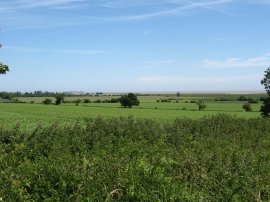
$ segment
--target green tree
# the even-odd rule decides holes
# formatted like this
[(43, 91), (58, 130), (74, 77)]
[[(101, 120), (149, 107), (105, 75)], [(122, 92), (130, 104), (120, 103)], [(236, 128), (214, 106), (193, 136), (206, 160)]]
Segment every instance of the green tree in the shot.
[(265, 72), (264, 77), (261, 81), (261, 83), (264, 87), (268, 95), (270, 96), (270, 66)]
[(0, 74), (7, 74), (5, 73), (9, 71), (9, 67), (7, 65), (0, 63)]
[(268, 119), (270, 112), (270, 66), (265, 72), (264, 77), (261, 81), (261, 83), (264, 87), (266, 91), (266, 92), (268, 95), (268, 97), (262, 99), (263, 103), (260, 110), (262, 117), (267, 117)]
[(136, 95), (132, 93), (128, 93), (130, 94), (122, 95), (120, 99), (121, 106), (122, 106), (126, 108), (128, 108), (126, 107), (131, 108), (133, 106), (138, 106), (140, 103)]
[(200, 111), (205, 109), (207, 106), (203, 100), (199, 100), (199, 101), (195, 103), (197, 104)]
[(55, 96), (56, 102), (55, 100), (55, 105), (60, 105), (64, 100), (64, 95), (63, 94), (59, 94)]
[(181, 96), (180, 92), (177, 92), (176, 95), (178, 97), (180, 97)]
[(260, 110), (262, 117), (268, 118), (270, 117), (269, 113), (270, 115), (270, 97), (267, 97), (262, 99), (263, 103)]
[[(0, 62), (0, 74), (7, 74), (5, 73), (9, 71), (9, 67), (7, 65), (3, 64)], [(2, 46), (2, 44), (0, 44), (0, 49)]]
[(250, 103), (246, 103), (242, 105), (242, 108), (247, 112), (251, 112), (252, 110), (251, 104)]

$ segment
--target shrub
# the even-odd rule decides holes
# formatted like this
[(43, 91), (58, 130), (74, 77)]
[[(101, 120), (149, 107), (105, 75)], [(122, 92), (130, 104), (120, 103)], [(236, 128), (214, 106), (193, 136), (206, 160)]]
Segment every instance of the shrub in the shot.
[(203, 100), (199, 100), (199, 101), (195, 103), (197, 104), (200, 111), (205, 109), (207, 106)]
[(43, 102), (43, 104), (48, 105), (48, 104), (52, 104), (52, 100), (48, 98), (46, 98)]
[(83, 103), (91, 103), (91, 100), (89, 99), (85, 99), (84, 98)]
[(250, 103), (246, 103), (242, 105), (242, 107), (245, 111), (249, 112), (252, 111), (252, 108)]

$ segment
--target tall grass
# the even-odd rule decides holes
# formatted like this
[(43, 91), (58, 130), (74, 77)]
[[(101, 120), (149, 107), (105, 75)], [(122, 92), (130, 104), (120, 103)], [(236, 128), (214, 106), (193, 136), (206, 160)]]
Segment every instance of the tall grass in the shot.
[(140, 201), (270, 201), (270, 119), (243, 119), (221, 115), (196, 120), (179, 119), (169, 123), (162, 123), (149, 120), (138, 120), (131, 117), (106, 119), (100, 117), (86, 120), (84, 124), (79, 123), (71, 125), (54, 124), (49, 127), (37, 126), (33, 132), (22, 132), (18, 126), (11, 129), (0, 128), (0, 197), (4, 201)]

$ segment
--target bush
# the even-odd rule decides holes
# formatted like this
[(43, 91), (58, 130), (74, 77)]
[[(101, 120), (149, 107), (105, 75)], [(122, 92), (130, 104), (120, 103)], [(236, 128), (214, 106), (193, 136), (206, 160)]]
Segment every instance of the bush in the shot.
[(195, 103), (197, 104), (200, 111), (205, 109), (207, 106), (203, 100), (199, 100), (199, 101)]
[(242, 108), (247, 112), (251, 112), (252, 110), (251, 104), (250, 103), (246, 103), (242, 105)]
[(48, 98), (46, 98), (43, 102), (43, 104), (48, 105), (48, 104), (52, 104), (52, 100)]
[(269, 145), (270, 139), (269, 131), (270, 125), (269, 119), (246, 119), (236, 118), (224, 115), (218, 115), (197, 120), (185, 119), (178, 119), (173, 122), (158, 122), (146, 119), (122, 118), (96, 118), (73, 124), (54, 124), (47, 127), (39, 125), (34, 131), (22, 132), (21, 128), (15, 127), (11, 129), (0, 127), (0, 146), (1, 150), (0, 167), (0, 192), (2, 201), (270, 201), (269, 183), (270, 179), (269, 167), (270, 163)]

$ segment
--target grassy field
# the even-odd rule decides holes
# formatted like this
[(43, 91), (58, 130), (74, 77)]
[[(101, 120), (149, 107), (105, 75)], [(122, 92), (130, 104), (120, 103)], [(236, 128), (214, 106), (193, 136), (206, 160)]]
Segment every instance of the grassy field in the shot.
[(73, 123), (79, 120), (100, 116), (109, 118), (110, 117), (124, 117), (133, 116), (136, 118), (146, 118), (161, 121), (172, 121), (178, 118), (188, 118), (197, 119), (206, 116), (210, 116), (222, 113), (234, 116), (248, 118), (256, 118), (260, 117), (260, 104), (252, 104), (253, 112), (245, 112), (242, 108), (242, 104), (245, 102), (216, 102), (210, 101), (206, 103), (208, 107), (203, 111), (198, 111), (198, 106), (194, 103), (168, 103), (146, 102), (142, 102), (139, 107), (135, 107), (130, 109), (121, 108), (119, 103), (92, 103), (86, 104), (82, 103), (77, 106), (74, 104), (63, 104), (59, 106), (52, 105), (34, 104), (6, 103), (0, 103), (0, 117), (1, 125), (6, 127), (10, 125), (13, 126), (19, 124), (27, 128), (33, 128), (38, 124), (48, 124), (54, 122), (68, 123), (72, 122)]
[[(140, 96), (141, 106), (130, 108), (122, 108), (119, 103), (81, 103), (77, 106), (73, 103), (66, 103), (59, 105), (45, 105), (40, 103), (46, 98), (19, 98), (23, 103), (0, 103), (0, 200), (5, 201), (270, 201), (270, 158), (269, 119), (260, 118), (260, 102), (252, 105), (253, 112), (246, 112), (241, 108), (246, 101), (236, 101), (240, 95), (232, 95), (226, 98), (235, 101), (214, 101), (225, 97), (222, 95), (192, 95), (184, 96), (179, 99), (174, 96)], [(197, 104), (189, 102), (204, 99), (208, 108), (199, 112)], [(98, 99), (107, 100), (107, 96), (101, 97), (91, 97), (92, 101)], [(162, 99), (170, 99), (172, 102), (161, 102)], [(79, 97), (68, 97), (71, 102)], [(254, 99), (259, 99), (259, 95), (254, 95)]]

